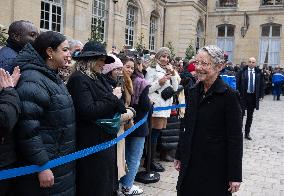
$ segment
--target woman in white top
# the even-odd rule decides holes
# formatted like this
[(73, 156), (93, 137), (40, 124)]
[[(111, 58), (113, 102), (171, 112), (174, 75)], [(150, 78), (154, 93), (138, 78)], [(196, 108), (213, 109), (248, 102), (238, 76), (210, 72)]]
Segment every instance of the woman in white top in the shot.
[[(174, 70), (172, 65), (169, 64), (170, 58), (170, 50), (166, 47), (161, 47), (157, 52), (154, 58), (147, 69), (147, 74), (146, 72), (145, 79), (150, 83), (151, 87), (149, 89), (149, 96), (150, 100), (154, 103), (154, 107), (160, 107), (171, 106), (173, 102), (172, 92), (176, 91), (178, 88), (178, 73)], [(156, 150), (157, 142), (160, 132), (162, 129), (166, 128), (167, 119), (170, 115), (171, 110), (166, 110), (162, 111), (157, 111), (153, 112), (152, 119), (152, 155), (154, 155)], [(152, 170), (160, 172), (164, 171), (164, 168), (159, 164), (153, 162), (152, 159), (151, 166)]]

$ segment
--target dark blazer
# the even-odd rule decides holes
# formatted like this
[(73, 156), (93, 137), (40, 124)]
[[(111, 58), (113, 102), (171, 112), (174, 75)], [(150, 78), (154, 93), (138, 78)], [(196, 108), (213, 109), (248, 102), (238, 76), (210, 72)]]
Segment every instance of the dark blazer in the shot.
[(0, 68), (2, 68), (9, 72), (11, 74), (12, 74), (14, 66), (13, 62), (16, 57), (17, 57), (18, 53), (14, 50), (11, 48), (7, 46), (6, 46), (0, 49)]
[[(15, 64), (20, 66), (21, 72), (21, 76), (17, 86), (17, 91), (20, 98), (21, 114), (18, 122), (15, 128), (15, 132), (17, 136), (17, 143), (20, 160), (23, 165), (42, 165), (53, 159), (75, 152), (75, 111), (71, 97), (65, 85), (56, 72), (48, 68), (44, 61), (29, 43), (27, 44), (17, 57)], [(20, 177), (18, 179), (17, 195), (52, 195), (71, 196), (75, 195), (75, 163), (71, 162), (55, 168), (51, 169), (54, 175), (55, 180), (54, 185), (50, 188), (44, 189), (40, 188), (37, 173)]]
[(203, 91), (203, 84), (200, 82), (190, 89), (188, 93), (188, 99), (186, 100), (185, 127), (181, 132), (180, 139), (176, 154), (176, 159), (181, 161), (181, 168), (178, 179), (177, 190), (182, 191), (186, 191), (187, 195), (207, 195), (208, 191), (213, 195), (224, 196), (228, 194), (228, 185), (229, 181), (233, 181), (242, 182), (242, 154), (243, 150), (242, 121), (241, 110), (238, 93), (225, 84), (220, 77), (219, 77), (204, 96)]
[[(243, 109), (246, 109), (247, 105), (246, 98), (247, 94), (248, 80), (248, 66), (246, 66), (246, 67), (239, 72), (238, 71), (237, 78), (237, 90), (239, 91), (241, 100), (241, 105)], [(255, 107), (257, 111), (259, 108), (259, 99), (264, 97), (264, 78), (262, 73), (260, 69), (256, 67), (255, 70), (255, 99), (256, 97), (255, 103)]]
[[(115, 138), (117, 136), (106, 133), (103, 128), (99, 127), (95, 122), (97, 119), (112, 118), (116, 112), (125, 113), (125, 108), (123, 104), (112, 92), (112, 88), (110, 85), (102, 75), (98, 74), (97, 79), (93, 79), (84, 74), (80, 71), (77, 71), (72, 74), (67, 83), (67, 87), (72, 97), (76, 111), (77, 133), (77, 150), (81, 150), (90, 147), (109, 141)], [(116, 146), (112, 146), (104, 150), (84, 158), (77, 161), (76, 169), (76, 184), (77, 188), (76, 195), (81, 196), (111, 196), (116, 187), (117, 177)]]
[[(136, 111), (136, 115), (134, 118), (134, 123), (136, 123), (140, 121), (151, 109), (152, 105), (151, 106), (150, 100), (148, 96), (149, 92), (149, 86), (147, 86), (143, 91), (140, 96), (139, 99), (138, 104), (132, 106), (135, 110)], [(148, 123), (147, 121), (144, 123), (129, 135), (128, 137), (146, 137), (149, 133)]]

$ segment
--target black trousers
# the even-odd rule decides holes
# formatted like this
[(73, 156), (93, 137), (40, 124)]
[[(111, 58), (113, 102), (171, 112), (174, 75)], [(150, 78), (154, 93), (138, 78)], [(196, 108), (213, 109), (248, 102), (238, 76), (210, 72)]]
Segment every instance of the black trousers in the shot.
[[(12, 179), (0, 180), (0, 196), (14, 196), (15, 194), (14, 190), (15, 188), (15, 178), (10, 178)], [(9, 169), (14, 167), (14, 165), (9, 165), (11, 166), (5, 167), (0, 168), (0, 170), (2, 170)]]
[[(249, 135), (250, 134), (250, 130), (253, 119), (253, 115), (256, 105), (256, 100), (255, 93), (247, 93), (246, 96), (246, 107), (247, 113), (246, 115), (247, 119), (246, 117), (245, 131), (245, 135)], [(245, 110), (245, 109), (243, 109), (243, 116), (244, 118)]]

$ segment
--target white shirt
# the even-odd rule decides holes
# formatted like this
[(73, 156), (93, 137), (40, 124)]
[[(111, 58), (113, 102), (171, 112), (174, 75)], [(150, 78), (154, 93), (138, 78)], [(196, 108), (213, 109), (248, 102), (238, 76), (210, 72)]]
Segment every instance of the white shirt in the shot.
[[(247, 85), (248, 89), (247, 87), (247, 93), (254, 93), (255, 91), (255, 69), (254, 68), (250, 69), (252, 68), (248, 68), (248, 87)], [(250, 92), (250, 82), (252, 78), (253, 82), (253, 92)], [(252, 71), (252, 76), (254, 77), (250, 78), (251, 71), (251, 69)]]

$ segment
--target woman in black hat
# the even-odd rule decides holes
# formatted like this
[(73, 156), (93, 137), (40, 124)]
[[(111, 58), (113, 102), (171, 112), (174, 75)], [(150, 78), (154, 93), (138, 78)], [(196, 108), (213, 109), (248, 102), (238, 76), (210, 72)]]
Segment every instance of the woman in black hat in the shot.
[[(77, 70), (71, 76), (67, 84), (67, 87), (73, 99), (77, 118), (77, 150), (80, 150), (112, 140), (117, 135), (108, 133), (107, 130), (98, 125), (95, 121), (99, 119), (111, 119), (117, 113), (122, 113), (126, 112), (125, 108), (122, 102), (119, 101), (122, 95), (120, 86), (113, 89), (101, 74), (104, 64), (114, 62), (113, 58), (108, 56), (103, 45), (99, 43), (90, 41), (91, 42), (86, 43), (82, 51), (74, 54), (73, 59), (77, 60), (75, 66)], [(84, 158), (77, 161), (76, 183), (78, 196), (111, 196), (116, 190), (117, 176), (116, 153), (116, 149), (114, 145), (112, 147)]]

